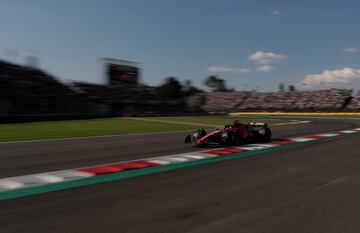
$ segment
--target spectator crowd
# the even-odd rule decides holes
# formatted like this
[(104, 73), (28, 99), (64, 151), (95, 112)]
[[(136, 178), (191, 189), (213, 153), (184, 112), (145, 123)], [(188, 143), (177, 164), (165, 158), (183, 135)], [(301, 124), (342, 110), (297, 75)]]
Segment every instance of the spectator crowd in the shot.
[(356, 95), (355, 95), (347, 106), (347, 109), (354, 110), (360, 110), (360, 90), (359, 90)]
[(351, 101), (351, 90), (341, 89), (330, 89), (328, 90), (306, 91), (262, 92), (250, 92), (246, 91), (234, 92), (219, 92), (199, 93), (188, 98), (188, 106), (194, 109), (196, 105), (201, 110), (209, 112), (225, 112), (250, 110), (252, 111), (257, 110), (342, 110), (347, 109), (356, 110), (360, 110), (360, 94), (357, 94)]

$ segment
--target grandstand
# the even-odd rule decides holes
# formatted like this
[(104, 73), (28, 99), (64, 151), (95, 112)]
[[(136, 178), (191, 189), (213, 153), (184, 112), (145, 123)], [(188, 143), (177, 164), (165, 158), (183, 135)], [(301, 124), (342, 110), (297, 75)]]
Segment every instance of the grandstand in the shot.
[(265, 92), (263, 93), (251, 92), (248, 96), (243, 102), (237, 109), (243, 110), (270, 109), (276, 109), (281, 106), (281, 108), (286, 109), (290, 109), (294, 106), (293, 105), (296, 100), (296, 94), (295, 94), (291, 92)]
[[(344, 110), (351, 97), (352, 90), (338, 89), (328, 89), (330, 90), (306, 91), (274, 92), (249, 92), (245, 91), (235, 92), (224, 92), (200, 93), (190, 97), (187, 102), (189, 107), (194, 109), (197, 104), (199, 109), (208, 112), (221, 112), (242, 111), (249, 110), (253, 111), (262, 110), (298, 110), (302, 111), (307, 110)], [(355, 101), (358, 101), (356, 105), (349, 105), (354, 106), (353, 109), (360, 109), (360, 96), (358, 93), (358, 97), (355, 97)]]
[(346, 107), (347, 109), (355, 111), (353, 110), (360, 110), (360, 89), (357, 93), (352, 99)]
[(201, 109), (208, 112), (224, 111), (225, 112), (235, 109), (239, 106), (243, 104), (243, 103), (250, 94), (250, 92), (213, 92), (209, 93), (199, 93), (190, 97), (188, 100), (188, 106), (193, 109), (197, 106), (202, 106)]

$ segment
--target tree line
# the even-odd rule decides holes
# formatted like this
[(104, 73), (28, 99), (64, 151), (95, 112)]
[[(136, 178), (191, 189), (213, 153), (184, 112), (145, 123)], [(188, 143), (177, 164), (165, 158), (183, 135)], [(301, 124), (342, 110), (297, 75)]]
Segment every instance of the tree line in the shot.
[[(156, 89), (157, 89), (157, 93), (163, 97), (170, 98), (178, 98), (195, 94), (196, 93), (200, 93), (205, 91), (195, 86), (194, 86), (191, 80), (187, 80), (183, 83), (182, 83), (176, 79), (178, 78), (173, 77), (170, 77), (166, 78), (163, 84), (159, 85)], [(225, 80), (220, 78), (216, 76), (208, 76), (204, 81), (204, 85), (210, 89), (212, 91), (233, 91), (233, 89), (231, 89), (227, 88)]]
[[(204, 92), (204, 90), (194, 86), (191, 80), (187, 80), (182, 84), (177, 78), (173, 77), (167, 77), (163, 83), (156, 88), (157, 92), (160, 96), (164, 98), (175, 99), (192, 95), (198, 93)], [(225, 80), (213, 75), (209, 76), (203, 81), (204, 85), (214, 92), (223, 92), (234, 91), (234, 89), (227, 87)], [(283, 83), (280, 83), (279, 88), (281, 92), (285, 91), (285, 87)], [(295, 91), (294, 85), (289, 85), (288, 88), (289, 91)]]

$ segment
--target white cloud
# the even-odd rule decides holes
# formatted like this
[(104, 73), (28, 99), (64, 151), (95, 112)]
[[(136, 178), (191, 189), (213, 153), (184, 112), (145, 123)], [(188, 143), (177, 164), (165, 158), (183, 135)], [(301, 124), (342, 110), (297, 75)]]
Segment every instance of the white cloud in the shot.
[(271, 72), (274, 68), (272, 66), (268, 65), (263, 65), (261, 66), (260, 66), (256, 69), (260, 72)]
[(279, 10), (273, 9), (272, 12), (273, 15), (280, 15), (281, 14)]
[(352, 53), (358, 52), (358, 49), (354, 47), (346, 47), (348, 48), (344, 48), (343, 51), (343, 52)]
[(269, 63), (285, 61), (288, 59), (288, 56), (280, 54), (273, 53), (271, 52), (258, 51), (254, 53), (250, 55), (249, 55), (248, 59), (253, 62), (257, 63), (258, 64), (269, 64)]
[(348, 84), (352, 83), (356, 81), (360, 81), (360, 69), (356, 69), (347, 67), (345, 67), (341, 69), (331, 70), (326, 70), (319, 74), (311, 74), (307, 75), (304, 79), (299, 85), (301, 85), (305, 88), (324, 88), (335, 87), (341, 85)]
[(207, 68), (208, 71), (218, 73), (230, 73), (245, 74), (250, 72), (250, 70), (245, 68), (231, 67), (226, 66), (222, 65), (218, 65), (220, 66), (212, 66)]

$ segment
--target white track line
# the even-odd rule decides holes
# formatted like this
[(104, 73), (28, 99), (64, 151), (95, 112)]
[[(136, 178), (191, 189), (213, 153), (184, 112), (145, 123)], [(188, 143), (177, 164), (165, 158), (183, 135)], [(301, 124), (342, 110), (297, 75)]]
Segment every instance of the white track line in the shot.
[(310, 123), (312, 121), (297, 121), (295, 122), (283, 123), (271, 124), (271, 126), (285, 125), (289, 125), (300, 124)]
[(125, 134), (127, 133), (122, 134), (110, 135), (90, 136), (86, 136), (72, 137), (64, 138), (44, 139), (28, 140), (10, 141), (0, 142), (0, 144), (4, 144), (21, 143), (41, 142), (54, 141), (73, 140), (91, 139), (102, 138), (118, 137), (131, 136), (151, 135), (161, 134), (180, 133), (189, 132), (189, 130), (183, 130), (179, 131), (170, 131), (158, 132), (138, 133), (133, 133)]
[[(195, 123), (179, 121), (163, 120), (147, 118), (128, 118), (126, 119), (135, 120), (144, 121), (157, 122), (164, 123), (177, 124), (195, 126), (199, 126), (212, 127), (216, 128), (217, 127), (223, 127), (220, 125), (205, 124), (199, 123)], [(307, 120), (305, 121), (298, 121), (281, 123), (271, 124), (272, 126), (283, 125), (287, 125), (300, 124), (309, 123), (312, 121), (307, 121)]]
[(163, 120), (147, 118), (128, 118), (126, 119), (142, 121), (155, 122), (163, 123), (178, 124), (182, 125), (197, 126), (212, 127), (217, 128), (215, 127), (220, 127), (222, 126), (209, 124), (195, 123), (179, 121)]

